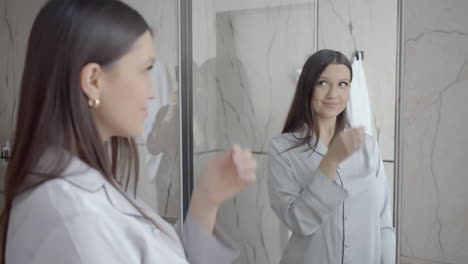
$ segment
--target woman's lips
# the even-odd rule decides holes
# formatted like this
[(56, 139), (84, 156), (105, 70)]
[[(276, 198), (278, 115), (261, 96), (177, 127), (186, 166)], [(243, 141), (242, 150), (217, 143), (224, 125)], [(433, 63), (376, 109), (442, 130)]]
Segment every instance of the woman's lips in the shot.
[(331, 108), (336, 108), (340, 105), (339, 103), (329, 102), (325, 102), (323, 103), (326, 107)]

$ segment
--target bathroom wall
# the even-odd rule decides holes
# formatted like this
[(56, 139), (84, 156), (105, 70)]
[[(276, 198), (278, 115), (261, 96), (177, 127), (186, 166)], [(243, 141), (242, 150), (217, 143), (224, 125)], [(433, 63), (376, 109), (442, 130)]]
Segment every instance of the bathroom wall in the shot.
[[(27, 1), (10, 0), (0, 2), (0, 59), (0, 97), (0, 146), (8, 139), (11, 139), (15, 122), (18, 102), (18, 92), (23, 69), (25, 55), (30, 29), (36, 14), (42, 5), (46, 2), (45, 0)], [(2, 186), (5, 171), (5, 167), (0, 165), (0, 175)]]
[(402, 243), (401, 247), (402, 263), (412, 264), (417, 263), (443, 263), (458, 264), (467, 263), (468, 255), (468, 193), (465, 188), (468, 184), (468, 167), (466, 159), (468, 155), (468, 124), (467, 120), (468, 112), (466, 101), (468, 97), (468, 19), (468, 2), (463, 0), (454, 1), (420, 0), (403, 1), (404, 40), (403, 45), (403, 71), (401, 92), (402, 160), (402, 171), (401, 180), (402, 186), (401, 231)]

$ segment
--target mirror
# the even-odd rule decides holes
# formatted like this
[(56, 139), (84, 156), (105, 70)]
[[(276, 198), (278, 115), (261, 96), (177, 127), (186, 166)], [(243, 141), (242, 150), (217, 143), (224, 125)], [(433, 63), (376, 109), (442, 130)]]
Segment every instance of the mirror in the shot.
[[(308, 58), (318, 50), (329, 49), (340, 51), (357, 67), (353, 82), (356, 86), (360, 77), (367, 86), (366, 95), (369, 99), (368, 132), (379, 146), (369, 152), (373, 159), (371, 173), (376, 174), (379, 166), (375, 161), (380, 158), (383, 162), (380, 169), (382, 180), (379, 192), (387, 193), (388, 207), (384, 229), (392, 229), (395, 131), (395, 99), (397, 80), (397, 1), (329, 1), (224, 1), (201, 0), (192, 2), (193, 114), (193, 155), (195, 178), (205, 162), (230, 144), (237, 143), (252, 150), (259, 164), (257, 182), (223, 205), (218, 214), (218, 222), (241, 246), (241, 255), (236, 263), (329, 263), (348, 258), (363, 258), (359, 263), (365, 263), (364, 258), (373, 254), (391, 255), (388, 259), (395, 260), (395, 232), (391, 230), (393, 247), (385, 252), (372, 251), (375, 246), (359, 241), (363, 234), (371, 231), (357, 225), (367, 216), (383, 208), (380, 204), (372, 211), (367, 209), (373, 205), (364, 201), (376, 198), (365, 194), (352, 194), (350, 198), (333, 205), (315, 200), (323, 188), (331, 193), (321, 194), (332, 202), (338, 195), (318, 183), (309, 198), (297, 198), (314, 180), (314, 173), (322, 156), (295, 150), (284, 156), (292, 163), (290, 181), (286, 180), (285, 168), (278, 167), (272, 159), (271, 146), (282, 132), (296, 89), (300, 70)], [(361, 191), (350, 182), (354, 171), (349, 162), (343, 164), (343, 179), (352, 193)], [(328, 206), (334, 207), (316, 219), (319, 223), (313, 225), (311, 218)], [(353, 56), (360, 50), (365, 55), (358, 60)], [(341, 184), (330, 181), (331, 189)], [(380, 238), (380, 234), (362, 240)], [(292, 146), (282, 144), (283, 151)], [(321, 144), (316, 152), (327, 148)], [(378, 224), (380, 218), (367, 224)], [(376, 185), (368, 189), (375, 192)], [(366, 209), (360, 213), (358, 207)]]

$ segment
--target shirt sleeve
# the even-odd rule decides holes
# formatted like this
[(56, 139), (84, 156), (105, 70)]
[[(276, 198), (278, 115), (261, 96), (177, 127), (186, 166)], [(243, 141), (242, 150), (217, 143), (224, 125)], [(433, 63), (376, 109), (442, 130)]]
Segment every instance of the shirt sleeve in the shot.
[(209, 234), (201, 225), (188, 214), (184, 223), (183, 229), (182, 231), (178, 230), (182, 241), (188, 262), (192, 264), (207, 264), (211, 263), (222, 264), (229, 264), (234, 262), (239, 255), (240, 251), (235, 244), (235, 242), (229, 238), (227, 234), (223, 232), (219, 226), (215, 226), (213, 234)]
[(387, 177), (386, 178), (384, 164), (376, 143), (376, 153), (378, 153), (378, 159), (377, 182), (378, 185), (380, 206), (379, 205), (380, 211), (379, 213), (380, 217), (380, 226), (381, 248), (381, 255), (382, 253), (381, 262), (383, 264), (394, 264), (396, 256), (396, 237), (395, 230), (393, 226), (392, 214), (392, 210), (390, 202), (390, 195)]

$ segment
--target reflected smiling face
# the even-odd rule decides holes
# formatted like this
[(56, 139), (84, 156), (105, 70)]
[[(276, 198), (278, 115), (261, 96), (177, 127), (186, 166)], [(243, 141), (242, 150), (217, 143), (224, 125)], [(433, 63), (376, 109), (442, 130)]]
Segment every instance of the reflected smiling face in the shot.
[(315, 87), (311, 102), (312, 102), (312, 111), (316, 114), (319, 119), (326, 119), (335, 118), (345, 110), (349, 99), (349, 95), (351, 72), (344, 64), (329, 64), (320, 76)]

